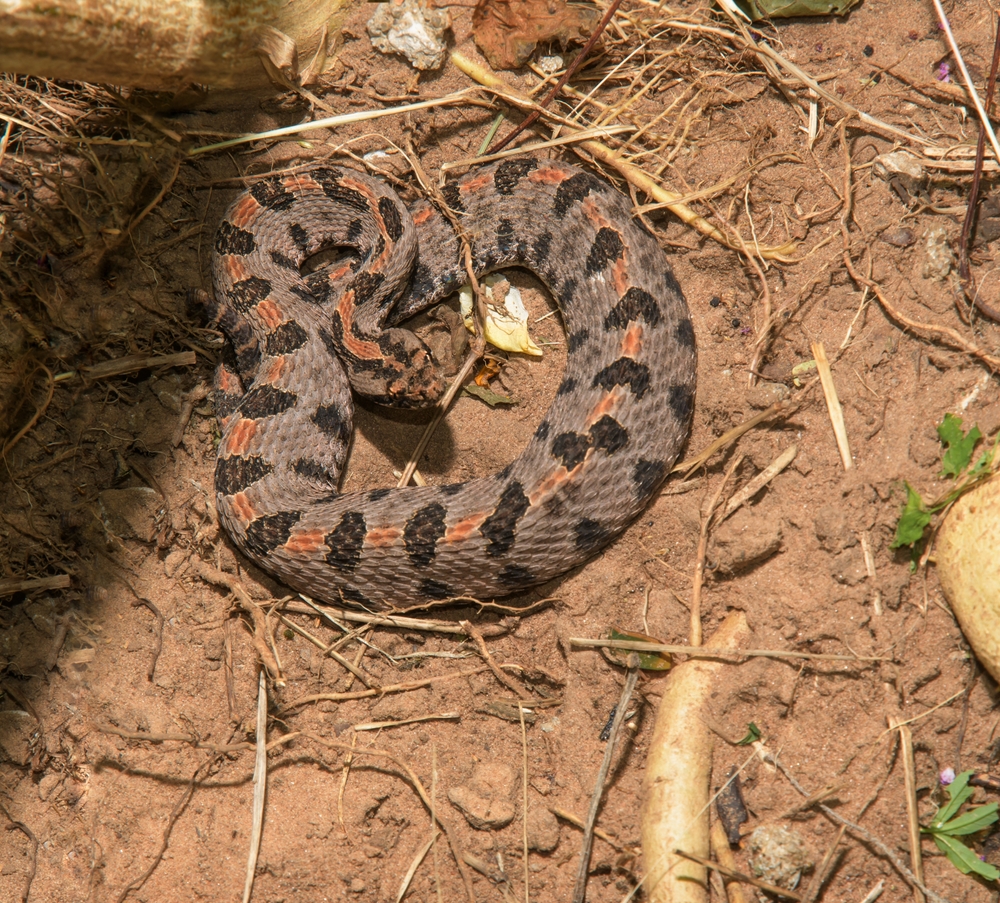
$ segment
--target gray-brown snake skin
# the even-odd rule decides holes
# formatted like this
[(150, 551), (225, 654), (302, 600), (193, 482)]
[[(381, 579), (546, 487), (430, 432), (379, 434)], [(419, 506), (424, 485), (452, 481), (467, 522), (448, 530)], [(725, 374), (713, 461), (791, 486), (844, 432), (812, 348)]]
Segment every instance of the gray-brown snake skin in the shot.
[[(474, 171), (446, 188), (445, 197), (472, 239), (476, 272), (523, 264), (549, 285), (562, 310), (569, 347), (565, 374), (553, 404), (520, 457), (496, 475), (452, 485), (337, 493), (352, 428), (352, 389), (381, 402), (410, 407), (435, 401), (443, 384), (424, 344), (396, 323), (442, 299), (465, 281), (452, 226), (425, 202), (408, 210), (385, 184), (351, 169), (326, 167), (260, 180), (231, 206), (216, 236), (213, 264), (215, 299), (209, 306), (235, 348), (237, 374), (220, 367), (217, 403), (223, 430), (215, 476), (219, 518), (241, 551), (284, 583), (313, 597), (379, 609), (467, 595), (485, 599), (516, 592), (552, 578), (585, 561), (624, 529), (640, 512), (664, 480), (688, 433), (695, 379), (695, 341), (685, 300), (661, 248), (631, 214), (631, 202), (604, 181), (568, 164), (520, 157)], [(354, 248), (360, 260), (302, 277), (299, 266), (312, 254), (332, 246)]]

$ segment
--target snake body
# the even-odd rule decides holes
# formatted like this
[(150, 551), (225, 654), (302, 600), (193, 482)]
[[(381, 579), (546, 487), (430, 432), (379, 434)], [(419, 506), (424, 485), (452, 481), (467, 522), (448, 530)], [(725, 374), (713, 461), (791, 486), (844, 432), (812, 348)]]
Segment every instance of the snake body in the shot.
[[(631, 215), (630, 201), (601, 179), (568, 164), (518, 157), (473, 172), (445, 187), (444, 197), (470, 236), (476, 272), (523, 265), (547, 283), (562, 310), (568, 346), (566, 370), (552, 406), (517, 460), (492, 476), (455, 484), (339, 494), (338, 485), (352, 431), (352, 390), (384, 403), (410, 407), (436, 401), (444, 383), (424, 343), (397, 323), (444, 298), (465, 281), (457, 237), (447, 220), (427, 202), (407, 208), (387, 185), (351, 168), (325, 167), (264, 178), (233, 202), (217, 233), (212, 267), (215, 297), (210, 310), (235, 349), (235, 368), (219, 367), (216, 405), (223, 431), (214, 478), (219, 519), (241, 552), (287, 585), (317, 598), (379, 609), (468, 595), (483, 599), (514, 593), (553, 578), (594, 555), (634, 519), (660, 487), (686, 438), (693, 404), (696, 356), (693, 330), (684, 298), (660, 246)], [(303, 276), (302, 265), (313, 254), (330, 247), (353, 248), (357, 259)]]

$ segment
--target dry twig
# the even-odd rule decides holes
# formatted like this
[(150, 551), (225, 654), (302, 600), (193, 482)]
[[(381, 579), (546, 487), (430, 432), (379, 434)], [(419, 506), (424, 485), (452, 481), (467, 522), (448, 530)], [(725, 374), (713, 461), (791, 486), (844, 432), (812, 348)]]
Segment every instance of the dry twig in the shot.
[[(889, 717), (888, 722), (890, 728), (898, 731), (900, 742), (900, 748), (904, 774), (904, 788), (907, 806), (907, 821), (911, 869), (920, 882), (924, 882), (924, 876), (921, 851), (921, 836), (917, 804), (915, 766), (913, 752), (912, 735), (909, 727), (894, 717)], [(914, 903), (925, 903), (925, 896), (918, 886), (913, 887)]]
[(580, 855), (572, 899), (573, 903), (583, 903), (586, 892), (586, 886), (593, 840), (594, 826), (604, 793), (604, 785), (610, 768), (618, 737), (641, 670), (638, 665), (638, 656), (631, 656), (627, 677), (616, 710), (609, 738), (606, 744), (604, 756), (596, 780), (591, 802), (585, 822)]
[(800, 903), (803, 899), (802, 895), (790, 890), (773, 885), (739, 871), (727, 867), (718, 862), (676, 848), (675, 853), (679, 856), (697, 863), (708, 869), (714, 870), (734, 881), (751, 885), (773, 895)]
[(811, 349), (815, 360), (831, 422), (844, 469), (849, 471), (854, 469), (854, 463), (846, 430), (842, 409), (823, 344), (819, 342), (812, 342)]
[(267, 779), (267, 683), (264, 669), (260, 669), (258, 676), (258, 692), (256, 724), (255, 766), (253, 776), (253, 785), (252, 820), (249, 851), (243, 896), (243, 903), (249, 903), (252, 890), (262, 832)]

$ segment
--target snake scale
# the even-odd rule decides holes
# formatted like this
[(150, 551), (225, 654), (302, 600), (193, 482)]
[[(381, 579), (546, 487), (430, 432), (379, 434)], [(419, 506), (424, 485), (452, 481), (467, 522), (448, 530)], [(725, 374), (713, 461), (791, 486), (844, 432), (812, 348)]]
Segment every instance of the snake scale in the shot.
[[(688, 433), (695, 383), (695, 340), (686, 302), (662, 250), (649, 232), (632, 217), (630, 201), (602, 179), (570, 165), (522, 156), (473, 171), (442, 192), (471, 240), (476, 272), (523, 265), (548, 284), (562, 311), (568, 347), (567, 367), (553, 403), (521, 455), (495, 475), (449, 485), (386, 489), (340, 494), (337, 486), (350, 443), (353, 411), (351, 389), (380, 403), (406, 407), (431, 404), (442, 394), (443, 381), (426, 345), (398, 323), (444, 298), (465, 281), (458, 241), (450, 223), (426, 201), (407, 208), (386, 184), (354, 169), (327, 166), (263, 178), (232, 203), (216, 235), (212, 265), (214, 293), (208, 308), (235, 350), (235, 367), (219, 366), (216, 400), (222, 435), (214, 478), (219, 519), (241, 552), (287, 585), (317, 598), (381, 609), (468, 595), (484, 599), (514, 593), (553, 578), (593, 556), (636, 517), (663, 482)], [(304, 275), (303, 262), (329, 247), (353, 249), (353, 258)]]

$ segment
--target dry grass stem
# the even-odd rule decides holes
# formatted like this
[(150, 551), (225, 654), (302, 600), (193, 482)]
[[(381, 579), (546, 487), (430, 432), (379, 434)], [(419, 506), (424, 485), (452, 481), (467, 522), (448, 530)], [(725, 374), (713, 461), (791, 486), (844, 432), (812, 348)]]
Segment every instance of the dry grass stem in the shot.
[(556, 97), (564, 86), (587, 58), (600, 36), (605, 30), (617, 11), (623, 0), (611, 0), (601, 19), (577, 55), (540, 104), (538, 109), (534, 111), (502, 139), (493, 146), (492, 151), (498, 151), (507, 145), (518, 135), (528, 128), (540, 117), (543, 108), (547, 107)]
[[(711, 849), (715, 859), (719, 866), (731, 872), (737, 872), (737, 863), (727, 838), (725, 829), (719, 819), (715, 819), (710, 828)], [(740, 883), (729, 876), (718, 870), (713, 870), (714, 874), (719, 875), (722, 879), (729, 877), (729, 881), (723, 880), (725, 895), (729, 903), (750, 903)]]
[(251, 895), (262, 833), (267, 779), (267, 685), (265, 671), (260, 668), (258, 679), (258, 694), (256, 720), (256, 732), (255, 765), (253, 779), (252, 823), (246, 875), (242, 903), (249, 903)]
[(708, 869), (714, 870), (734, 881), (748, 884), (766, 892), (785, 899), (790, 899), (798, 902), (803, 900), (802, 895), (786, 889), (768, 883), (734, 869), (727, 868), (720, 863), (685, 851), (677, 848), (674, 852), (679, 856), (697, 863)]
[(998, 162), (1000, 162), (1000, 144), (970, 76), (947, 17), (940, 0), (932, 0), (941, 26), (944, 31), (960, 71), (969, 95), (975, 107), (980, 120), (980, 124), (988, 137)]
[[(283, 603), (283, 610), (290, 612), (304, 614), (318, 614), (327, 618), (369, 625), (373, 627), (379, 626), (463, 636), (467, 635), (466, 630), (456, 623), (385, 614), (370, 614), (360, 610), (344, 609), (318, 604), (311, 601), (301, 603), (291, 600)], [(488, 633), (481, 631), (485, 637)]]
[[(344, 807), (343, 805), (347, 782), (350, 774), (351, 766), (353, 762), (353, 751), (345, 754), (338, 789), (337, 805), (338, 813), (338, 819), (345, 838), (350, 839), (346, 826), (344, 816)], [(352, 751), (355, 746), (358, 738), (356, 734), (351, 735), (351, 741)]]
[(197, 736), (182, 734), (166, 734), (124, 730), (103, 722), (94, 722), (94, 728), (102, 733), (118, 736), (124, 739), (150, 743), (180, 742), (197, 749), (203, 749), (222, 754), (227, 754), (254, 749), (253, 745), (247, 742), (232, 743), (221, 745), (200, 740)]
[(828, 800), (835, 799), (843, 788), (843, 784), (828, 784), (797, 804), (783, 811), (775, 821), (785, 821), (789, 819), (796, 818), (814, 807), (818, 804)]
[(934, 147), (935, 141), (882, 121), (848, 103), (826, 89), (812, 76), (780, 54), (766, 42), (756, 41), (742, 22), (731, 16), (740, 34), (721, 27), (693, 23), (680, 20), (668, 20), (664, 25), (675, 29), (713, 35), (724, 39), (740, 48), (756, 55), (762, 61), (769, 60), (781, 68), (820, 98), (845, 113), (857, 118), (875, 131), (885, 134), (894, 139), (901, 139), (919, 148)]
[(606, 744), (604, 756), (596, 778), (590, 806), (585, 821), (579, 861), (572, 899), (572, 903), (583, 903), (586, 893), (586, 887), (593, 840), (594, 827), (604, 792), (605, 782), (610, 769), (618, 737), (641, 671), (636, 656), (630, 656), (631, 660), (624, 686), (617, 706), (609, 737)]
[(853, 280), (858, 284), (870, 288), (889, 318), (921, 338), (928, 341), (938, 340), (949, 346), (968, 354), (984, 363), (993, 371), (1000, 371), (1000, 357), (990, 354), (971, 342), (949, 327), (923, 323), (908, 317), (891, 304), (879, 285), (873, 281), (864, 277), (855, 270), (851, 261), (845, 259), (845, 264)]
[(43, 578), (8, 578), (0, 580), (0, 598), (22, 592), (44, 591), (69, 588), (71, 584), (71, 577), (67, 573)]
[[(916, 790), (916, 779), (912, 737), (909, 727), (899, 719), (889, 716), (888, 721), (889, 728), (899, 732), (901, 758), (904, 775), (904, 789), (907, 807), (907, 824), (911, 869), (922, 884), (924, 880), (921, 845), (921, 837)], [(925, 903), (925, 897), (919, 887), (913, 887), (914, 903)]]
[(844, 421), (843, 412), (832, 376), (829, 362), (826, 355), (824, 345), (820, 342), (813, 342), (811, 345), (831, 422), (844, 469), (849, 471), (854, 469), (854, 463)]
[(701, 614), (701, 598), (710, 528), (714, 521), (714, 517), (723, 492), (733, 474), (743, 459), (743, 455), (736, 455), (726, 471), (716, 491), (701, 509), (699, 538), (693, 575), (689, 619), (689, 645), (696, 647), (701, 645), (702, 639)]
[(896, 719), (896, 723), (895, 727), (887, 729), (883, 734), (890, 733), (896, 730), (902, 725), (908, 725), (913, 724), (930, 715), (935, 711), (948, 705), (966, 694), (967, 689), (963, 688), (962, 690), (950, 696), (926, 710), (918, 714), (906, 719)]
[(670, 473), (682, 473), (686, 478), (695, 470), (706, 465), (709, 460), (717, 453), (735, 443), (741, 436), (762, 423), (774, 417), (782, 416), (787, 417), (797, 409), (798, 405), (793, 402), (779, 401), (733, 428), (727, 431), (721, 436), (712, 442), (696, 455), (674, 465)]
[(781, 650), (731, 650), (694, 645), (664, 644), (644, 641), (599, 639), (571, 637), (568, 641), (572, 645), (587, 648), (609, 648), (625, 651), (652, 652), (676, 654), (687, 654), (696, 658), (739, 658), (766, 657), (780, 659), (794, 659), (848, 662), (870, 662), (891, 661), (886, 657), (810, 653)]
[[(149, 355), (137, 354), (111, 360), (95, 365), (81, 368), (79, 373), (86, 378), (92, 380), (104, 379), (135, 372), (144, 369), (155, 369), (179, 366), (194, 366), (197, 362), (197, 355), (191, 351), (164, 355)], [(56, 380), (61, 381), (77, 374), (70, 372), (58, 374)]]
[[(468, 621), (461, 621), (460, 624), (468, 635), (473, 641), (481, 656), (497, 680), (517, 697), (523, 699), (520, 687), (505, 675), (495, 661), (489, 650), (481, 633)], [(523, 700), (529, 702), (531, 700)]]
[(841, 842), (846, 831), (846, 827), (842, 825), (833, 841), (828, 847), (822, 861), (816, 869), (808, 886), (803, 896), (804, 903), (814, 903), (818, 898), (830, 870), (831, 864), (836, 851)]
[[(872, 539), (869, 530), (863, 530), (859, 535), (860, 544), (865, 562), (867, 575), (874, 585), (877, 576)], [(876, 586), (874, 590), (872, 599), (873, 613), (877, 616), (881, 616), (883, 612), (881, 590)]]
[[(474, 347), (469, 353), (461, 368), (452, 380), (445, 393), (435, 406), (435, 414), (424, 430), (419, 441), (411, 453), (408, 461), (397, 484), (397, 488), (405, 487), (409, 484), (415, 472), (420, 458), (437, 428), (447, 414), (449, 407), (471, 373), (481, 356), (481, 351)], [(476, 297), (480, 296), (477, 290)]]
[(521, 156), (535, 153), (539, 151), (573, 144), (582, 141), (612, 136), (635, 131), (635, 127), (628, 125), (618, 125), (616, 126), (599, 126), (585, 129), (545, 141), (538, 141), (488, 155), (468, 157), (453, 161), (448, 161), (440, 166), (440, 172), (445, 173), (458, 169), (476, 165), (481, 165), (514, 156)]
[(479, 668), (402, 683), (364, 690), (338, 693), (326, 693), (309, 695), (285, 704), (281, 712), (286, 713), (294, 709), (313, 702), (326, 701), (340, 702), (359, 699), (380, 697), (387, 694), (407, 692), (440, 683), (461, 679), (486, 672), (491, 669), (484, 665)]
[(269, 676), (278, 687), (283, 687), (286, 683), (274, 646), (266, 614), (261, 606), (248, 598), (244, 600), (237, 593), (236, 597), (239, 608), (251, 617), (252, 629), (251, 634), (254, 646)]
[(399, 720), (361, 723), (353, 726), (354, 731), (359, 732), (404, 726), (417, 723), (444, 720), (461, 720), (461, 712), (444, 712), (436, 713)]
[(528, 748), (524, 707), (519, 705), (518, 710), (521, 736), (522, 808), (521, 826), (522, 830), (522, 857), (524, 888), (524, 903), (530, 902), (528, 827), (529, 802), (528, 793), (529, 779)]
[(865, 897), (860, 903), (873, 903), (880, 897), (884, 890), (885, 884), (884, 880), (880, 880)]
[(435, 827), (427, 841), (419, 848), (405, 874), (401, 881), (400, 886), (395, 899), (395, 903), (401, 903), (418, 868), (434, 844), (440, 832)]
[(279, 615), (279, 622), (304, 638), (322, 651), (323, 655), (336, 661), (362, 683), (366, 687), (372, 686), (367, 676), (358, 668), (346, 658), (338, 653), (335, 648), (336, 644), (326, 644), (321, 640), (311, 634), (303, 628), (283, 615)]
[(170, 176), (162, 184), (157, 194), (143, 209), (139, 214), (134, 217), (128, 225), (125, 234), (127, 235), (133, 232), (139, 225), (165, 198), (173, 186), (180, 171), (182, 158), (178, 155), (174, 162), (174, 165)]
[(731, 497), (719, 518), (719, 523), (733, 514), (736, 510), (752, 498), (793, 461), (798, 451), (798, 446), (793, 444), (779, 455), (763, 470), (742, 487)]
[(304, 132), (322, 129), (332, 129), (346, 124), (383, 118), (388, 116), (401, 115), (438, 107), (471, 102), (474, 91), (466, 89), (435, 99), (389, 108), (374, 110), (367, 110), (310, 121), (282, 128), (244, 135), (213, 144), (196, 147), (187, 152), (191, 156), (219, 151), (247, 143), (274, 138), (284, 138)]
[[(549, 811), (558, 818), (567, 822), (580, 829), (584, 829), (584, 821), (577, 816), (567, 811), (557, 807), (549, 807)], [(599, 828), (595, 827), (593, 831), (595, 837), (602, 840), (607, 843), (619, 852), (623, 852), (628, 849), (620, 843), (611, 835)]]
[(29, 421), (10, 439), (3, 443), (0, 453), (0, 458), (5, 458), (8, 453), (35, 427), (50, 405), (54, 396), (54, 389), (57, 378), (43, 365), (39, 365), (38, 369), (46, 374), (47, 379), (46, 398), (36, 409)]

